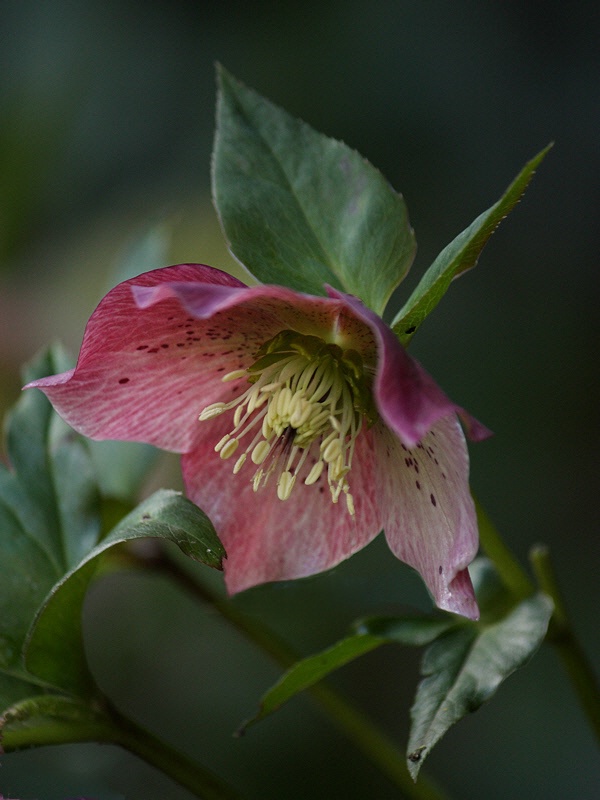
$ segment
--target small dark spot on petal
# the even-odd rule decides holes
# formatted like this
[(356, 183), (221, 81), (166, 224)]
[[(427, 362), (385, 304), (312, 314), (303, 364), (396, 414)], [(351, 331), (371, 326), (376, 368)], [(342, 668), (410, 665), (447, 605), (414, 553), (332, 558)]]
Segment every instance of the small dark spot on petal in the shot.
[(419, 480), (415, 481), (416, 488), (419, 490), (421, 489), (421, 486), (419, 481), (417, 481)]
[(125, 384), (129, 382), (129, 378), (126, 377), (124, 378), (119, 379), (119, 384)]
[(430, 494), (430, 499), (433, 506), (435, 507), (437, 504), (435, 497), (433, 494)]
[(152, 348), (148, 350), (148, 353), (156, 353), (158, 352), (158, 348)]
[(440, 575), (443, 573), (443, 568), (440, 564), (438, 571)]
[(139, 352), (140, 351), (148, 349), (149, 346), (147, 345), (141, 345), (136, 348)]
[(161, 348), (165, 349), (169, 347), (169, 344), (167, 343), (163, 343), (162, 345), (161, 343)]

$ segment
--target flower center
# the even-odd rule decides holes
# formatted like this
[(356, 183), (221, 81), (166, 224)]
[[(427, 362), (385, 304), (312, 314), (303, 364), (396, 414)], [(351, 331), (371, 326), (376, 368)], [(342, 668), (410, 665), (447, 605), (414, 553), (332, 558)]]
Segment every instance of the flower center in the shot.
[(246, 380), (249, 385), (231, 403), (217, 402), (202, 410), (198, 420), (205, 421), (234, 409), (232, 430), (217, 443), (215, 449), (222, 459), (228, 459), (238, 451), (241, 441), (247, 442), (244, 451), (235, 461), (233, 472), (237, 475), (249, 457), (257, 468), (252, 477), (254, 492), (266, 485), (270, 478), (276, 475), (278, 497), (283, 501), (289, 498), (296, 483), (301, 480), (307, 485), (315, 484), (325, 471), (332, 499), (335, 504), (343, 492), (349, 513), (354, 516), (354, 504), (348, 481), (356, 440), (365, 418), (371, 424), (377, 416), (365, 367), (359, 353), (351, 349), (344, 350), (315, 336), (284, 330), (261, 346), (252, 365), (247, 369), (236, 370), (225, 375), (222, 381)]

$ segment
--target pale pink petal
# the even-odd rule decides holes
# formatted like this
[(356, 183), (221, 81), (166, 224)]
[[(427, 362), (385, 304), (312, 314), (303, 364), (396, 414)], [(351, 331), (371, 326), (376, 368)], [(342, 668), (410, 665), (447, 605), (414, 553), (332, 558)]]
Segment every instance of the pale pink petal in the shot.
[(266, 486), (254, 493), (251, 480), (256, 468), (248, 459), (237, 476), (232, 474), (232, 468), (237, 454), (224, 462), (214, 451), (213, 444), (231, 428), (221, 416), (205, 424), (211, 430), (200, 435), (192, 450), (181, 458), (187, 495), (207, 513), (227, 551), (227, 558), (224, 563), (226, 585), (231, 594), (264, 582), (297, 578), (315, 574), (331, 568), (368, 544), (382, 530), (381, 510), (376, 503), (373, 489), (374, 453), (370, 433), (361, 434), (356, 447), (354, 465), (351, 474), (351, 484), (356, 510), (355, 518), (348, 513), (344, 496), (334, 505), (325, 477), (310, 487), (300, 483), (295, 486), (289, 499), (282, 501), (277, 497), (275, 474)]
[(475, 619), (479, 614), (472, 586), (466, 568), (476, 555), (478, 544), (476, 516), (468, 482), (468, 458), (465, 440), (456, 416), (452, 415), (438, 421), (415, 448), (410, 449), (382, 426), (373, 433), (376, 447), (375, 470), (375, 483), (383, 516), (383, 525), (389, 545), (398, 558), (415, 568), (421, 575), (439, 607)]

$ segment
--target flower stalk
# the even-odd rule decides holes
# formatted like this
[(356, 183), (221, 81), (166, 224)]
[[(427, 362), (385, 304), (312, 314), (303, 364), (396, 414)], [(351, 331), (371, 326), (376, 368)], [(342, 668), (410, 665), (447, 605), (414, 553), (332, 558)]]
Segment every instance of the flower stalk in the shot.
[(518, 602), (534, 594), (535, 588), (527, 573), (507, 546), (490, 518), (478, 500), (474, 497), (479, 531), (480, 544), (485, 553), (493, 563), (503, 583)]
[(573, 629), (551, 559), (548, 547), (541, 544), (533, 547), (530, 553), (531, 564), (541, 589), (554, 601), (554, 612), (550, 622), (547, 638), (556, 648), (565, 670), (572, 684), (581, 706), (600, 743), (600, 686), (590, 663)]
[(98, 690), (96, 701), (98, 705), (97, 713), (86, 718), (48, 718), (33, 725), (8, 725), (2, 732), (2, 747), (5, 752), (13, 752), (26, 748), (92, 742), (120, 746), (162, 772), (175, 782), (189, 790), (203, 800), (240, 800), (241, 796), (220, 778), (203, 766), (185, 756), (118, 711)]
[(110, 713), (114, 726), (114, 733), (111, 741), (139, 757), (159, 770), (203, 800), (240, 800), (241, 796), (220, 778), (162, 741), (114, 708), (110, 707)]

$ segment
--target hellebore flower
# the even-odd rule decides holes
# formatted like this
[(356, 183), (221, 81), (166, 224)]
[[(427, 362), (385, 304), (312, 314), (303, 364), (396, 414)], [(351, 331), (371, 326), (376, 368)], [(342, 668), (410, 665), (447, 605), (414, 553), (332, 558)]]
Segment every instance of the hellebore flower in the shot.
[(366, 545), (383, 529), (393, 553), (420, 573), (439, 607), (473, 618), (479, 615), (467, 569), (477, 550), (476, 518), (468, 484), (468, 454), (458, 414), (475, 440), (489, 432), (449, 400), (428, 375), (404, 350), (389, 327), (355, 297), (327, 287), (327, 297), (308, 296), (277, 285), (246, 286), (232, 276), (207, 266), (187, 264), (151, 271), (116, 286), (101, 302), (88, 323), (76, 369), (29, 383), (44, 391), (61, 416), (78, 431), (91, 438), (143, 441), (182, 454), (182, 469), (188, 496), (209, 515), (226, 549), (225, 580), (231, 594), (263, 582), (308, 576), (332, 567)]

